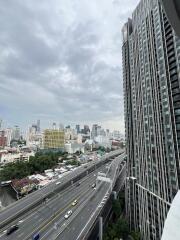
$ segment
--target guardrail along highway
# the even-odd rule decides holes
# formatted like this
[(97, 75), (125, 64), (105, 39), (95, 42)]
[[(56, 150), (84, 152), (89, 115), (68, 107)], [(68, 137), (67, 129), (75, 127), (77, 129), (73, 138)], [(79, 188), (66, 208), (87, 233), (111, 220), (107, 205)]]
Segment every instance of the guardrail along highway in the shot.
[[(24, 240), (33, 239), (33, 236), (38, 233), (40, 237), (39, 239), (65, 239), (63, 240), (85, 239), (87, 233), (98, 215), (100, 210), (103, 206), (110, 195), (117, 178), (121, 174), (120, 169), (121, 165), (121, 172), (124, 168), (121, 164), (123, 161), (125, 156), (122, 150), (117, 150), (105, 155), (99, 160), (88, 163), (87, 168), (80, 167), (62, 178), (31, 194), (11, 205), (0, 213), (0, 240), (11, 239)], [(9, 236), (6, 235), (6, 230), (14, 224), (18, 224), (19, 228)], [(59, 180), (61, 184), (56, 184)], [(123, 176), (122, 181), (123, 182), (125, 177)]]

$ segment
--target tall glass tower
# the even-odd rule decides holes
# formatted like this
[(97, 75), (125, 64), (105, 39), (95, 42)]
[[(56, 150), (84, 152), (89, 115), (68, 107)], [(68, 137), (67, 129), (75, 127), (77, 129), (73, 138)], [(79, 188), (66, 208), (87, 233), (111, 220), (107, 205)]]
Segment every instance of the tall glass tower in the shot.
[(157, 240), (161, 239), (163, 229), (165, 220), (172, 201), (177, 192), (180, 187), (180, 38), (178, 38), (170, 24), (162, 6), (159, 0), (141, 0), (139, 4), (133, 13), (132, 18), (127, 21), (122, 30), (123, 40), (122, 52), (123, 66), (124, 95), (125, 117), (125, 127), (126, 129), (128, 178), (126, 184), (126, 209), (129, 219), (131, 227), (140, 230), (141, 234), (143, 240)]

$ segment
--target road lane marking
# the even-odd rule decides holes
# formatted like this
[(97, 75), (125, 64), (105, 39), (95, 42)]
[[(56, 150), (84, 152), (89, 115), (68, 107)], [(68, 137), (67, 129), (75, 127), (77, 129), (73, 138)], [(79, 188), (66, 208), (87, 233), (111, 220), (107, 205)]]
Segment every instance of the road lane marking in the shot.
[[(58, 236), (63, 233), (65, 229), (69, 227), (68, 226), (72, 221), (80, 212), (83, 208), (84, 209), (85, 206), (87, 202), (89, 202), (91, 198), (93, 198), (95, 194), (94, 190), (93, 193), (92, 191), (86, 200), (82, 205), (80, 208), (77, 208), (75, 213), (71, 216), (67, 222), (66, 221), (67, 226), (63, 228), (61, 225), (61, 229), (58, 234), (57, 234), (55, 239), (57, 239)], [(104, 183), (102, 183), (98, 186), (100, 187), (96, 190), (96, 192), (102, 187)]]
[[(39, 193), (39, 194), (45, 192), (45, 190), (46, 190), (52, 186), (50, 185), (54, 186), (53, 183), (43, 188), (41, 192), (38, 192)], [(79, 175), (81, 171), (78, 171), (81, 169), (78, 169), (76, 173), (75, 171), (74, 174), (71, 174), (72, 175), (71, 178), (72, 178)], [(16, 214), (21, 212), (28, 207), (26, 206), (23, 208), (19, 209), (18, 213), (17, 211)], [(33, 203), (37, 202), (41, 200), (42, 200), (42, 195), (41, 197), (36, 199)], [(3, 223), (10, 219), (11, 217), (7, 218), (1, 223)], [(29, 195), (31, 199), (32, 198), (34, 197), (34, 194), (33, 195)], [(6, 210), (9, 211), (10, 211), (12, 206), (9, 206), (11, 207)], [(20, 202), (16, 201), (18, 202), (14, 202), (18, 204)], [(44, 194), (48, 194), (50, 193), (46, 193)], [(69, 174), (68, 178), (70, 175), (70, 174)], [(35, 192), (33, 193), (38, 193), (36, 192)]]
[(22, 236), (24, 233), (25, 232), (23, 232), (19, 234), (18, 237), (18, 238)]
[[(71, 207), (73, 206), (71, 205), (73, 200), (73, 198), (70, 203), (67, 204), (64, 208), (60, 209), (60, 210), (59, 214), (58, 211), (57, 211), (55, 216), (53, 216), (49, 219), (52, 219), (46, 223), (45, 221), (44, 226), (41, 227), (41, 226), (37, 228), (32, 232), (34, 233), (38, 231), (42, 231), (50, 224), (58, 217), (59, 217), (60, 214)], [(77, 195), (74, 199), (74, 200), (76, 199), (80, 200), (79, 199), (82, 197), (78, 195), (82, 192), (81, 196), (83, 194), (84, 196), (85, 192), (84, 194), (84, 189), (81, 189), (83, 190), (79, 193)], [(25, 239), (29, 239), (32, 235), (32, 233), (28, 235)], [(89, 192), (89, 190), (88, 188), (86, 192)], [(40, 238), (43, 239), (43, 238), (44, 237)]]
[[(48, 226), (49, 224), (53, 222), (56, 217), (58, 217), (59, 214), (60, 216), (61, 213), (61, 212), (53, 219), (48, 223), (47, 224), (47, 225), (43, 227), (40, 231), (42, 231), (43, 228)], [(50, 230), (47, 231), (46, 234), (41, 237), (42, 240), (52, 229), (51, 227)], [(65, 222), (61, 227), (61, 229), (63, 225), (65, 227), (68, 228), (68, 222)], [(57, 226), (59, 223), (60, 221), (61, 223), (62, 219), (59, 219), (61, 220), (57, 222)], [(88, 189), (87, 193), (89, 191)], [(69, 208), (68, 206), (67, 210)], [(92, 192), (91, 193), (92, 195)], [(79, 196), (79, 198), (80, 198), (80, 197)], [(77, 206), (77, 205), (76, 204), (76, 206)]]
[[(88, 180), (86, 179), (88, 179), (91, 174), (91, 179), (93, 180), (92, 176), (93, 178), (93, 173), (95, 172), (92, 172), (88, 177), (88, 178), (86, 177), (81, 181), (84, 182)], [(83, 192), (84, 192), (85, 187), (83, 185), (83, 189), (81, 189), (80, 193), (78, 195)], [(68, 189), (67, 189), (64, 191), (62, 192), (69, 192), (69, 191), (71, 187)], [(53, 201), (53, 202), (58, 199), (57, 197), (51, 200)], [(32, 216), (36, 213), (34, 212), (30, 215)], [(65, 210), (65, 208), (63, 208), (61, 212)], [(36, 218), (39, 218), (37, 217), (39, 216), (35, 215)], [(29, 217), (29, 216), (25, 219), (27, 220)], [(54, 221), (54, 218), (51, 220)], [(58, 215), (54, 216), (57, 217), (57, 216)], [(88, 185), (87, 183), (86, 185)], [(42, 206), (41, 204), (40, 206)], [(70, 204), (69, 206), (71, 206)], [(20, 221), (22, 221), (21, 219)], [(45, 225), (44, 227), (46, 227)], [(96, 173), (96, 170), (95, 171)], [(42, 229), (43, 231), (43, 228)]]
[[(76, 239), (77, 240), (78, 240), (85, 229), (91, 220), (94, 216), (96, 212), (95, 210), (94, 212), (90, 217), (88, 221), (85, 225), (83, 229), (81, 231)], [(96, 211), (98, 208), (97, 206)], [(82, 239), (82, 238), (81, 237), (81, 239)], [(84, 238), (83, 237), (83, 239), (84, 239)]]
[(39, 222), (43, 220), (43, 218), (39, 218), (37, 221)]
[(7, 230), (4, 231), (4, 232), (0, 234), (0, 237), (2, 237), (6, 234)]
[[(50, 205), (59, 198), (63, 199), (61, 198), (63, 198), (62, 195), (62, 194), (67, 192), (69, 193), (73, 188), (75, 189), (77, 189), (73, 187), (72, 189), (72, 186), (69, 186), (68, 188), (63, 191), (60, 192), (62, 193), (58, 193), (58, 197), (53, 198), (50, 203)], [(34, 208), (32, 213), (22, 220), (24, 221), (24, 222), (28, 220), (28, 219), (32, 217), (37, 218), (39, 217), (36, 215), (37, 211), (35, 213), (35, 211), (37, 207), (35, 208)], [(87, 180), (90, 176), (93, 177), (94, 172), (96, 172), (96, 169), (95, 171), (89, 174), (89, 175), (84, 177), (81, 182), (82, 183), (86, 181), (87, 181)], [(40, 207), (43, 207), (42, 203), (41, 205), (40, 203)], [(35, 216), (35, 217), (33, 216), (34, 214)], [(60, 194), (60, 198), (59, 196)], [(15, 222), (14, 220), (13, 222)], [(0, 233), (1, 235), (1, 231)]]

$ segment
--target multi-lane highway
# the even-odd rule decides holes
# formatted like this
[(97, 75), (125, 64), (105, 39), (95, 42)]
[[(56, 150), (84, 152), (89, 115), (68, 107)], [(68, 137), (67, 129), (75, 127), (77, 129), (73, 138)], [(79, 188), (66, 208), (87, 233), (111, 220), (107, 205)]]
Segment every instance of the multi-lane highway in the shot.
[[(88, 175), (80, 181), (80, 186), (76, 183), (58, 194), (52, 199), (48, 203), (48, 199), (44, 202), (29, 215), (22, 219), (18, 219), (18, 221), (14, 221), (13, 224), (19, 224), (19, 229), (10, 236), (6, 236), (6, 231), (4, 230), (0, 233), (1, 235), (0, 239), (18, 239), (16, 240), (25, 239), (31, 239), (32, 234), (40, 231), (42, 236), (45, 235), (44, 239), (52, 239), (47, 237), (48, 235), (48, 229), (51, 229), (52, 226), (59, 225), (65, 221), (64, 216), (69, 209), (73, 209), (73, 213), (83, 202), (95, 189), (92, 188), (92, 184), (96, 182), (96, 176), (98, 171), (105, 171), (105, 166), (102, 166), (97, 170)], [(76, 199), (78, 202), (73, 208), (72, 203)]]
[(123, 150), (118, 150), (109, 153), (101, 158), (101, 159), (97, 161), (93, 161), (87, 164), (87, 168), (86, 169), (82, 166), (62, 178), (61, 179), (61, 185), (56, 185), (56, 184), (59, 180), (56, 181), (39, 190), (28, 195), (22, 199), (16, 202), (11, 205), (6, 209), (0, 212), (0, 229), (9, 223), (13, 220), (22, 215), (26, 212), (30, 210), (41, 203), (42, 203), (43, 199), (52, 195), (57, 192), (63, 190), (64, 187), (65, 189), (70, 182), (71, 181), (83, 177), (85, 174), (86, 170), (90, 171), (97, 166), (99, 166), (104, 163), (107, 159), (111, 157), (121, 153), (122, 151)]
[[(71, 217), (64, 227), (62, 225), (58, 230), (55, 238), (48, 238), (51, 239), (55, 239), (64, 240), (68, 239), (73, 240), (82, 240), (86, 235), (86, 234), (98, 213), (105, 203), (111, 192), (111, 183), (101, 182), (99, 186), (99, 188), (96, 193), (88, 198), (86, 198), (86, 203), (82, 206), (80, 208), (75, 215)], [(122, 157), (116, 159), (112, 162), (108, 171), (107, 172), (107, 177), (111, 179), (113, 184), (113, 180), (115, 180), (119, 164), (123, 159), (125, 155), (120, 156)], [(123, 166), (121, 170), (123, 170), (124, 166)]]
[[(96, 213), (98, 213), (98, 209), (102, 208), (109, 195), (111, 191), (111, 183), (102, 182), (98, 182), (100, 183), (96, 186), (96, 190), (91, 193), (91, 192), (85, 196), (84, 196), (82, 200), (82, 205), (81, 203), (67, 221), (61, 218), (56, 222), (58, 223), (57, 228), (53, 228), (52, 224), (50, 230), (45, 233), (42, 237), (42, 239), (46, 240), (50, 239), (69, 240), (82, 240), (84, 235), (83, 233), (87, 231), (88, 229), (88, 225), (91, 226), (91, 219), (93, 222), (95, 215), (96, 217)], [(108, 169), (106, 165), (106, 171), (103, 171), (107, 173), (106, 177), (112, 179), (112, 184), (115, 179), (119, 164), (124, 155), (122, 155), (122, 157), (111, 162)]]
[[(96, 187), (96, 189), (92, 188), (92, 184), (96, 182), (97, 177), (97, 173), (100, 171), (106, 173), (107, 177), (114, 181), (116, 174), (117, 168), (120, 161), (116, 159), (109, 163), (109, 168), (104, 164), (90, 173), (87, 171), (86, 175), (80, 180), (76, 182), (72, 185), (59, 192), (49, 199), (47, 197), (38, 205), (31, 210), (19, 217), (8, 225), (3, 228), (0, 232), (0, 240), (13, 239), (21, 240), (21, 239), (25, 240), (32, 239), (33, 234), (40, 233), (40, 239), (69, 239), (67, 240), (81, 239), (81, 234), (86, 227), (91, 218), (96, 211), (98, 207), (102, 205), (103, 199), (107, 197), (108, 192), (111, 183), (99, 182)], [(6, 229), (13, 224), (18, 224), (19, 229), (10, 235), (6, 237)], [(65, 214), (70, 210), (72, 210), (71, 216), (67, 219), (64, 218)], [(54, 184), (47, 187), (52, 189), (50, 191), (55, 191), (56, 184)], [(73, 200), (77, 200), (77, 204), (72, 207)], [(92, 163), (90, 163), (87, 169), (90, 169)], [(14, 206), (10, 206), (9, 211), (14, 208)], [(84, 171), (83, 167), (77, 171)], [(40, 193), (41, 198), (42, 200), (42, 192)], [(79, 181), (81, 185), (77, 186)], [(72, 176), (69, 178), (72, 179)], [(122, 157), (123, 160), (123, 154)]]

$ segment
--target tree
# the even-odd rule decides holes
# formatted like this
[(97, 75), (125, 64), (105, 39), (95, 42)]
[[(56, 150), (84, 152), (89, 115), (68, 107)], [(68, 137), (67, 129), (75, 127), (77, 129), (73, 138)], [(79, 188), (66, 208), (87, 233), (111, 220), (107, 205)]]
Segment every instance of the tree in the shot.
[(45, 170), (49, 168), (52, 168), (56, 166), (58, 162), (59, 154), (51, 152), (46, 153), (48, 154), (40, 153), (41, 152), (37, 153), (36, 153), (35, 157), (32, 156), (30, 157), (28, 162), (20, 161), (15, 162), (7, 164), (4, 167), (0, 172), (0, 180), (2, 181), (14, 179), (20, 179), (29, 175), (31, 175), (35, 173), (41, 173)]
[(128, 223), (125, 218), (120, 217), (117, 222), (116, 226), (116, 230), (118, 237), (122, 237), (125, 238), (127, 237), (129, 233), (129, 228)]
[(131, 231), (131, 236), (132, 236), (134, 240), (140, 240), (141, 238), (141, 236), (139, 232), (135, 231), (133, 231), (132, 233)]
[(122, 211), (121, 204), (119, 200), (114, 200), (112, 204), (112, 208), (114, 213), (115, 213), (116, 218), (117, 218), (121, 215)]

